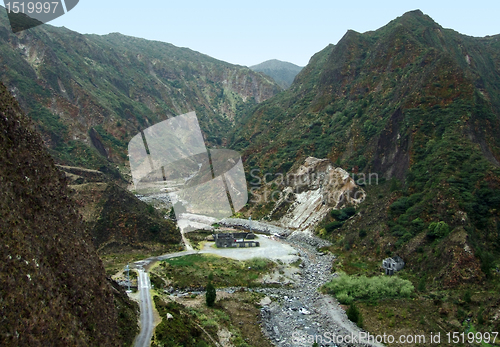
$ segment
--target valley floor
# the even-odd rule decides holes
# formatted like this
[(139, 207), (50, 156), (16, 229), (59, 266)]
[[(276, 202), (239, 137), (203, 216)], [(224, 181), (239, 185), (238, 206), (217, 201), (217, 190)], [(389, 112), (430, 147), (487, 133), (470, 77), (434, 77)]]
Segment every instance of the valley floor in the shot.
[[(253, 288), (219, 288), (218, 298), (226, 298), (222, 302), (227, 303), (242, 291), (258, 294), (261, 306), (259, 317), (251, 324), (260, 326), (261, 334), (267, 338), (273, 345), (286, 347), (290, 346), (310, 346), (315, 342), (323, 346), (345, 346), (353, 344), (338, 343), (331, 339), (346, 338), (350, 342), (353, 336), (357, 338), (364, 333), (347, 318), (344, 310), (334, 298), (319, 292), (319, 288), (333, 277), (332, 270), (333, 255), (318, 253), (317, 248), (328, 245), (326, 241), (297, 232), (287, 236), (286, 240), (275, 239), (267, 235), (258, 235), (262, 247), (239, 249), (220, 249), (213, 247), (213, 243), (204, 243), (202, 250), (189, 250), (146, 259), (135, 263), (135, 267), (151, 269), (155, 262), (195, 254), (215, 254), (223, 257), (242, 260), (258, 257), (270, 259), (278, 264), (277, 268), (262, 277), (260, 286)], [(158, 293), (168, 301), (173, 300), (187, 306), (204, 306), (204, 300), (193, 300), (192, 297), (202, 293), (193, 294), (193, 290), (171, 290)], [(233, 346), (230, 338), (221, 338), (219, 344), (225, 346)], [(358, 346), (372, 346), (372, 344), (354, 343)], [(222, 335), (228, 335), (226, 331), (222, 328)]]

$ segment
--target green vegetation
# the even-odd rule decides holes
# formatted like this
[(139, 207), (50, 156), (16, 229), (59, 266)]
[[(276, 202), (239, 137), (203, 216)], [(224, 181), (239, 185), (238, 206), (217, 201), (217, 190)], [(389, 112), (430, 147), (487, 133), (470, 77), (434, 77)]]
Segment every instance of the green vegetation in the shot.
[[(500, 157), (500, 76), (489, 72), (496, 63), (500, 47), (490, 38), (482, 39), (467, 37), (453, 31), (443, 29), (429, 17), (418, 11), (410, 12), (375, 31), (362, 34), (350, 32), (335, 46), (331, 45), (316, 54), (298, 76), (295, 84), (289, 89), (259, 105), (243, 121), (242, 127), (235, 132), (231, 144), (233, 148), (244, 151), (248, 171), (256, 167), (263, 173), (276, 173), (284, 162), (302, 162), (308, 155), (327, 159), (351, 173), (377, 173), (383, 188), (377, 189), (365, 182), (363, 189), (375, 192), (380, 201), (371, 203), (370, 209), (361, 204), (358, 209), (363, 210), (363, 218), (355, 219), (346, 229), (345, 216), (337, 211), (325, 219), (317, 230), (320, 235), (334, 241), (340, 252), (353, 252), (357, 243), (362, 241), (366, 255), (405, 253), (410, 257), (409, 270), (435, 277), (439, 271), (450, 275), (438, 277), (438, 282), (454, 281), (455, 286), (462, 280), (451, 280), (458, 270), (452, 266), (461, 260), (450, 258), (450, 240), (463, 242), (465, 229), (467, 243), (479, 263), (478, 281), (484, 274), (491, 278), (491, 270), (497, 266), (500, 252), (500, 170), (497, 164)], [(249, 207), (254, 215), (263, 217), (273, 208), (272, 204), (257, 203)], [(469, 56), (478, 65), (470, 65), (464, 61), (464, 49)], [(476, 84), (478, 78), (485, 82), (480, 87)], [(366, 238), (358, 233), (362, 229), (366, 231)]]
[(206, 302), (207, 306), (212, 307), (213, 307), (216, 299), (216, 290), (210, 279), (209, 279), (208, 283), (206, 287)]
[[(177, 227), (173, 222), (162, 217), (161, 213), (151, 206), (139, 200), (131, 193), (112, 183), (107, 185), (98, 202), (99, 208), (95, 210), (100, 214), (87, 221), (93, 236), (94, 244), (101, 253), (119, 252), (114, 243), (107, 242), (113, 237), (115, 241), (120, 241), (127, 244), (133, 249), (150, 248), (153, 252), (155, 247), (145, 245), (149, 243), (162, 246), (164, 252), (177, 249), (181, 239), (180, 233)], [(96, 199), (93, 195), (95, 191), (78, 190), (75, 196), (81, 199)]]
[[(203, 331), (197, 321), (196, 317), (183, 306), (174, 302), (165, 302), (160, 297), (155, 295), (153, 299), (156, 309), (162, 318), (162, 322), (156, 327), (152, 344), (152, 347), (175, 346), (198, 347), (211, 345), (211, 340)], [(216, 336), (216, 327), (206, 327), (204, 328)], [(167, 320), (167, 314), (171, 314), (174, 319)]]
[(402, 279), (396, 276), (378, 276), (370, 277), (362, 276), (356, 277), (343, 274), (338, 278), (333, 279), (322, 287), (323, 291), (336, 296), (339, 301), (344, 304), (350, 304), (355, 300), (378, 300), (384, 298), (391, 298), (404, 297), (408, 298), (414, 291), (414, 287), (410, 281)]
[(353, 216), (356, 212), (355, 208), (350, 206), (339, 210), (334, 209), (330, 211), (330, 215), (331, 219), (327, 219), (329, 220), (333, 219), (333, 221), (329, 222), (328, 223), (326, 219), (323, 223), (327, 223), (323, 225), (325, 229), (327, 233), (331, 233), (334, 230), (339, 228), (343, 225), (346, 220)]
[(352, 216), (356, 213), (356, 211), (354, 207), (347, 207), (340, 210), (331, 210), (330, 213), (331, 217), (341, 222), (346, 220)]
[(346, 312), (348, 319), (355, 323), (360, 327), (362, 327), (363, 320), (362, 315), (358, 308), (357, 307), (354, 303), (352, 303)]
[(303, 69), (300, 67), (291, 63), (280, 61), (274, 59), (250, 67), (254, 71), (261, 72), (269, 76), (275, 80), (283, 89), (289, 88), (297, 74)]
[(211, 236), (213, 232), (212, 231), (202, 230), (197, 230), (185, 234), (185, 236), (189, 241), (195, 250), (196, 249), (201, 249), (204, 242), (207, 237)]
[(256, 258), (246, 261), (238, 261), (213, 255), (203, 254), (194, 254), (181, 257), (168, 259), (161, 262), (158, 270), (160, 275), (171, 280), (174, 287), (181, 288), (196, 288), (205, 286), (208, 278), (208, 274), (213, 273), (213, 284), (218, 287), (239, 286), (245, 286), (250, 287), (259, 285), (258, 280), (262, 275), (268, 272), (275, 267), (275, 263), (269, 260), (261, 258)]
[[(255, 293), (245, 292), (237, 292), (229, 297), (217, 300), (214, 306), (208, 307), (201, 302), (196, 304), (197, 299), (185, 298), (186, 305), (172, 301), (167, 296), (160, 294), (154, 296), (155, 305), (163, 321), (156, 328), (152, 343), (152, 347), (169, 346), (190, 346), (194, 347), (205, 346), (215, 346), (214, 341), (219, 341), (218, 331), (225, 329), (231, 333), (230, 342), (236, 346), (249, 346), (272, 347), (269, 341), (263, 334), (258, 323), (259, 315), (259, 309), (256, 304), (263, 297)], [(171, 314), (172, 318), (167, 320), (167, 314)]]

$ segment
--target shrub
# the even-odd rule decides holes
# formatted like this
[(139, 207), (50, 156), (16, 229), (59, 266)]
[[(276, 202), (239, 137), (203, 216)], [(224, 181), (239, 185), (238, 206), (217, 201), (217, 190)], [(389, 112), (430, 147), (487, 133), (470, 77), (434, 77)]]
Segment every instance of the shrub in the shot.
[(347, 207), (342, 210), (342, 211), (349, 217), (353, 216), (356, 212), (355, 208), (353, 207)]
[(332, 217), (338, 221), (344, 221), (348, 219), (356, 213), (356, 211), (354, 207), (346, 207), (346, 208), (339, 210), (331, 210), (330, 213), (331, 217)]
[(342, 304), (344, 304), (348, 305), (352, 303), (353, 302), (353, 298), (346, 293), (345, 292), (341, 292), (336, 295), (337, 300)]
[(483, 312), (484, 314), (484, 309), (481, 307), (478, 313), (477, 320), (479, 325), (483, 325), (485, 320), (484, 319)]
[(470, 303), (471, 301), (471, 292), (468, 288), (464, 294), (464, 300), (466, 303)]
[(392, 235), (401, 237), (407, 233), (406, 229), (402, 226), (398, 224), (393, 227), (392, 226), (391, 231), (390, 229)]
[(399, 215), (404, 213), (408, 208), (408, 198), (406, 197), (401, 197), (401, 198), (397, 200), (392, 204), (390, 205), (390, 209), (392, 213)]
[(362, 229), (359, 231), (359, 237), (362, 238), (366, 237), (367, 235), (367, 234), (366, 230)]
[(343, 224), (344, 223), (337, 221), (333, 221), (335, 222), (331, 222), (327, 224), (326, 224), (325, 228), (327, 232), (331, 232), (336, 229), (341, 227)]
[(399, 183), (397, 179), (393, 177), (391, 178), (390, 191), (391, 192), (393, 192), (399, 190)]
[(377, 300), (375, 299), (385, 298), (408, 297), (414, 292), (414, 287), (410, 281), (402, 279), (396, 276), (375, 276), (369, 278), (365, 276), (356, 277), (350, 276), (344, 274), (339, 277), (332, 280), (323, 286), (323, 290), (334, 295), (340, 300), (338, 295), (342, 295), (342, 300), (346, 299), (346, 295), (354, 299)]
[(421, 218), (417, 218), (411, 221), (411, 229), (414, 235), (421, 231), (425, 228), (425, 223)]
[(442, 238), (448, 235), (449, 231), (449, 227), (448, 224), (443, 221), (439, 221), (441, 222), (433, 222), (429, 225), (428, 230), (427, 236), (431, 238)]
[(331, 217), (332, 217), (337, 220), (341, 220), (345, 218), (344, 215), (344, 213), (340, 210), (331, 210), (330, 213)]
[(355, 304), (353, 304), (355, 303), (351, 304), (349, 308), (346, 312), (347, 315), (349, 319), (361, 327), (362, 325), (362, 317), (361, 313)]
[(418, 285), (418, 291), (421, 292), (425, 292), (426, 288), (426, 276), (424, 276), (420, 278)]

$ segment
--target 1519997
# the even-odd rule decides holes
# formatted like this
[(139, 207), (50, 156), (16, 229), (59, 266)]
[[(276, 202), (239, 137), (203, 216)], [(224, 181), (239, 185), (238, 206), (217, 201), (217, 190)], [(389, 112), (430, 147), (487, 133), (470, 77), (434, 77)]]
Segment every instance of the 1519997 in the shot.
[(49, 13), (55, 13), (59, 2), (29, 2), (24, 1), (20, 2), (8, 2), (4, 4), (8, 13), (16, 13), (14, 14), (20, 13), (29, 14), (38, 13), (36, 14), (44, 13), (48, 14)]

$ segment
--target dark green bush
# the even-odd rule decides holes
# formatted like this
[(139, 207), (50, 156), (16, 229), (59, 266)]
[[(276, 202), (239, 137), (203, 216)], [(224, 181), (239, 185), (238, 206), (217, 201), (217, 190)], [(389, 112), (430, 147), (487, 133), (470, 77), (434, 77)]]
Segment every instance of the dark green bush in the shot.
[(349, 217), (353, 216), (356, 212), (355, 208), (353, 207), (347, 207), (343, 209), (343, 212)]
[(403, 214), (408, 208), (409, 207), (408, 202), (408, 198), (406, 197), (401, 197), (401, 198), (395, 201), (390, 207), (391, 212), (398, 215)]
[(331, 222), (327, 224), (326, 224), (325, 228), (327, 232), (331, 232), (336, 229), (341, 227), (343, 224), (344, 223), (337, 221), (333, 221), (335, 222)]
[(464, 296), (464, 300), (466, 303), (470, 303), (471, 301), (471, 297), (472, 295), (470, 289), (469, 289), (465, 291)]
[(421, 292), (425, 292), (426, 290), (426, 276), (422, 276), (419, 281), (418, 286), (418, 291)]
[(356, 211), (354, 207), (346, 207), (346, 208), (339, 210), (331, 210), (330, 213), (331, 217), (332, 217), (338, 221), (344, 221), (348, 219), (356, 213)]
[(330, 213), (331, 217), (332, 217), (338, 221), (347, 219), (347, 216), (345, 214), (342, 210), (331, 210)]
[(402, 226), (398, 224), (393, 227), (392, 227), (390, 231), (392, 235), (401, 237), (407, 233), (406, 229)]
[(349, 319), (350, 320), (355, 323), (359, 326), (362, 327), (362, 314), (354, 303), (352, 303), (346, 313)]

